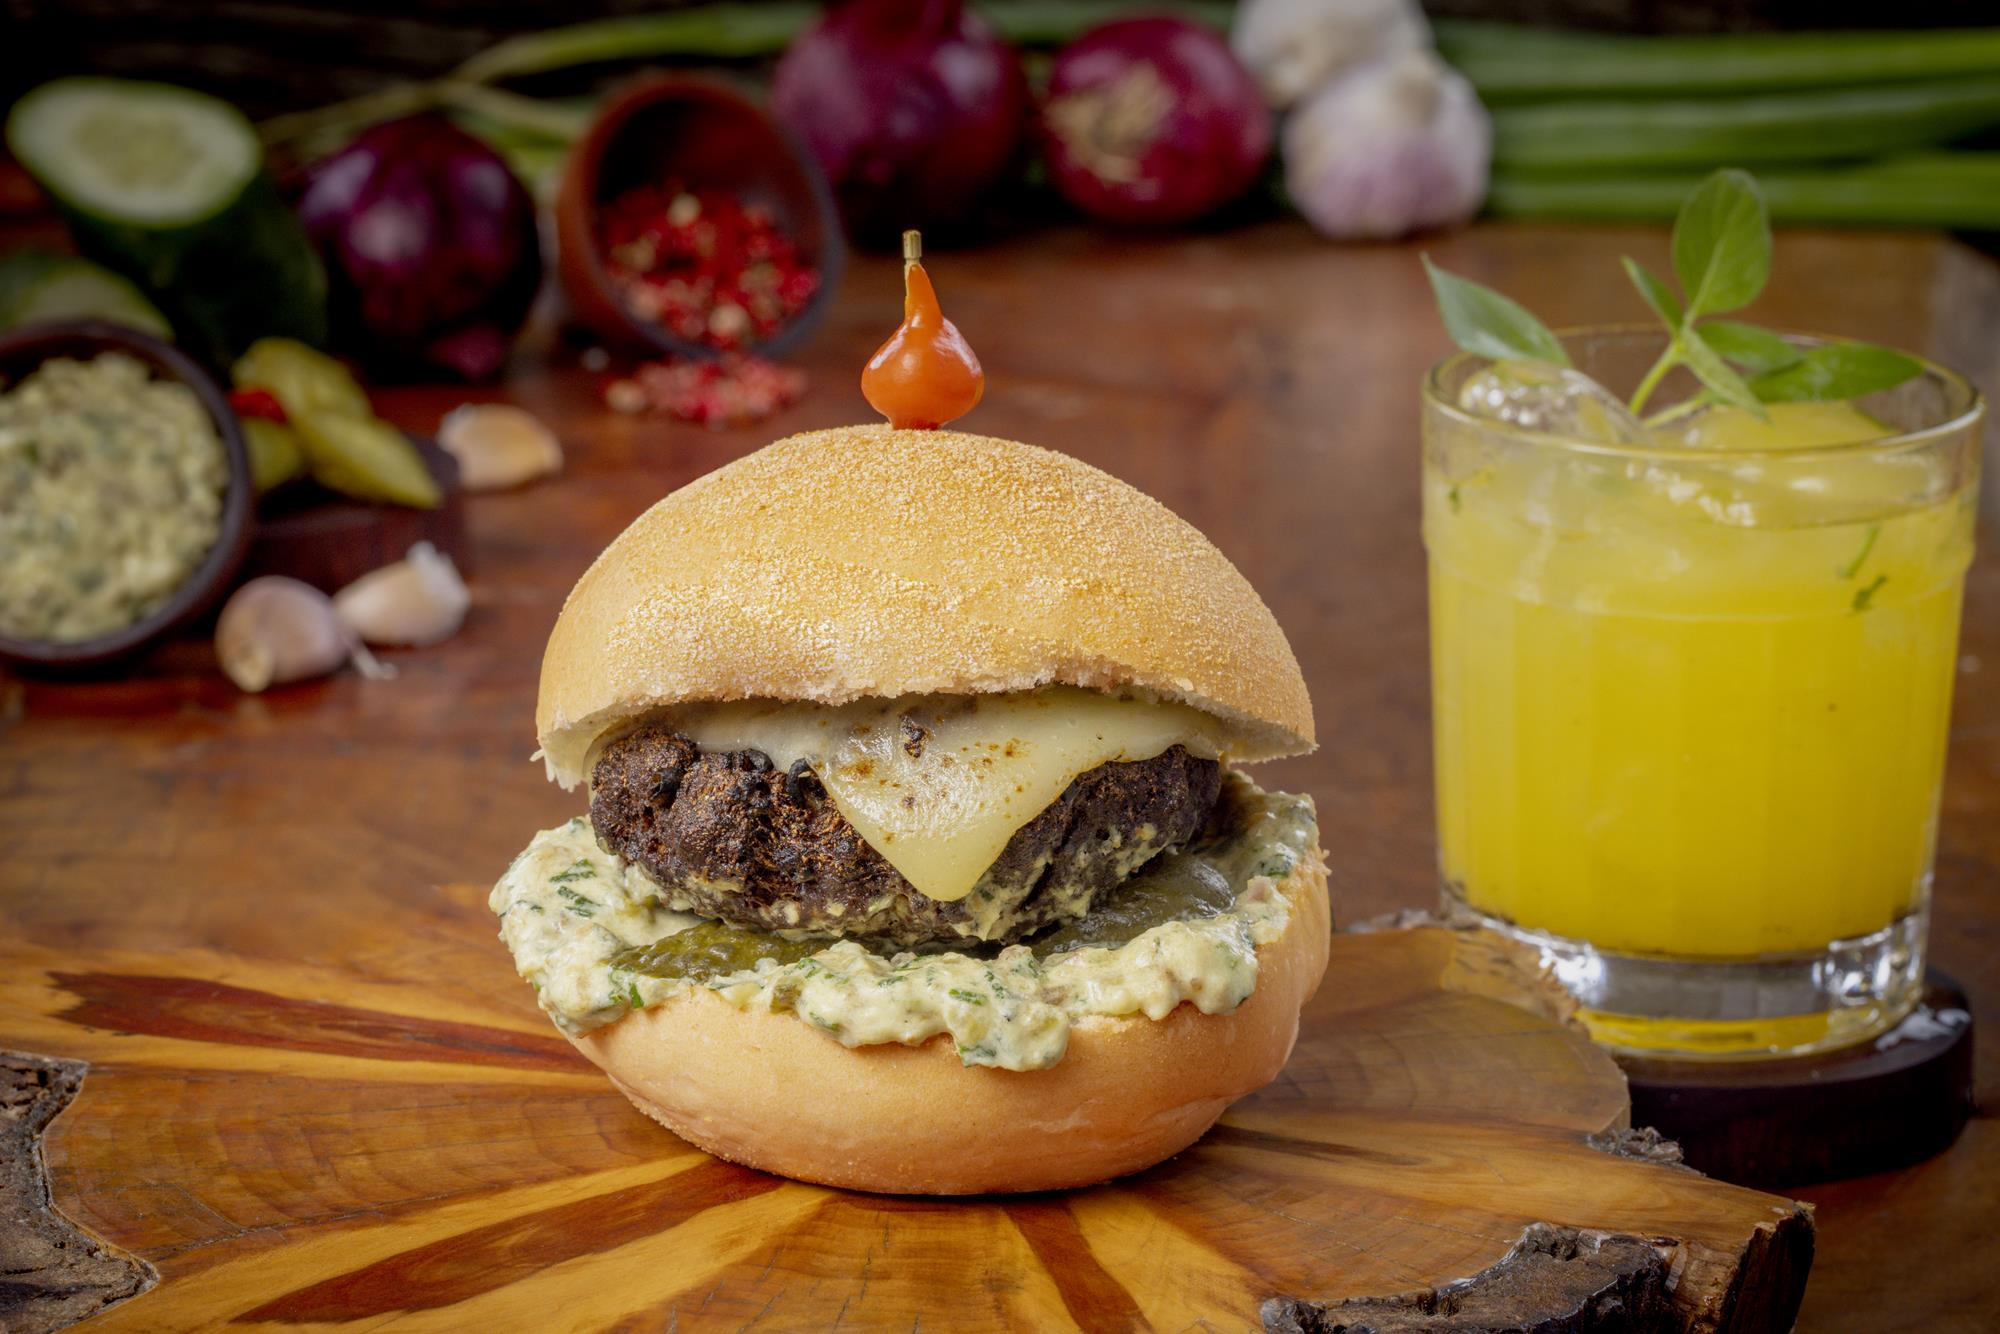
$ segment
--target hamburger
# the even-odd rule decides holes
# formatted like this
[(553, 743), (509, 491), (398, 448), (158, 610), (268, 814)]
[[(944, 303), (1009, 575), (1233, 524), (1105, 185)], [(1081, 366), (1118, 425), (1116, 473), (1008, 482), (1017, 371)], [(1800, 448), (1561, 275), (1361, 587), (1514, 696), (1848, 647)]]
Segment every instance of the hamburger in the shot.
[(1326, 965), (1329, 925), (1324, 866), (1310, 799), (1259, 789), (1237, 766), (1312, 748), (1314, 718), (1297, 663), (1278, 624), (1239, 571), (1196, 531), (1149, 497), (1074, 459), (1019, 443), (952, 432), (871, 426), (795, 435), (702, 477), (652, 506), (603, 552), (568, 596), (543, 657), (536, 722), (541, 755), (554, 782), (587, 789), (588, 812), (534, 837), (492, 891), (502, 939), (554, 1023), (638, 1108), (710, 1154), (801, 1180), (874, 1191), (952, 1194), (1077, 1187), (1148, 1167), (1197, 1140), (1229, 1104), (1277, 1076)]

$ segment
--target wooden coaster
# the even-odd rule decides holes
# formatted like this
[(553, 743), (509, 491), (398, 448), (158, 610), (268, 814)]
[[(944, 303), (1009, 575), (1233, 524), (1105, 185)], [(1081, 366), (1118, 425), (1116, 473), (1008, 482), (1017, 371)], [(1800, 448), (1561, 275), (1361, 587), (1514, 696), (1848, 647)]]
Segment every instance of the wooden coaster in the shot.
[(1973, 1022), (1962, 990), (1944, 974), (1930, 969), (1919, 1006), (1896, 1028), (1871, 1042), (1818, 1056), (1762, 1061), (1687, 1061), (1618, 1057), (1629, 1081), (1634, 1126), (1650, 1126), (1681, 1145), (1687, 1164), (1716, 1178), (1756, 1188), (1790, 1188), (1903, 1167), (1939, 1153), (1954, 1141), (1972, 1112)]

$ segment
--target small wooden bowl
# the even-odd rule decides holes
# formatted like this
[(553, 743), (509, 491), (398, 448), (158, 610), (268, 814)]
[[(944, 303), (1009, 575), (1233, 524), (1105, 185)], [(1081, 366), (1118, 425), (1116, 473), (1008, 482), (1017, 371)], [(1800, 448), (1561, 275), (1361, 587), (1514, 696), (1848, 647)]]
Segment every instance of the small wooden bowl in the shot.
[(331, 594), (373, 570), (403, 559), (414, 544), (426, 541), (451, 558), (462, 576), (472, 574), (458, 461), (430, 439), (409, 437), (438, 484), (443, 498), (435, 509), (423, 509), (351, 499), (307, 481), (283, 487), (265, 498), (259, 508), (243, 570), (245, 577), (273, 574), (296, 578)]
[(845, 255), (838, 213), (822, 172), (796, 139), (751, 100), (724, 84), (696, 77), (656, 73), (640, 76), (612, 94), (566, 161), (556, 206), (559, 278), (574, 315), (606, 341), (624, 348), (678, 357), (715, 358), (718, 349), (681, 338), (627, 309), (610, 280), (601, 250), (598, 223), (603, 205), (635, 185), (675, 181), (689, 189), (718, 189), (767, 209), (812, 258), (820, 274), (820, 286), (808, 305), (768, 339), (743, 345), (746, 351), (774, 357), (799, 344), (820, 320), (838, 282)]
[(64, 356), (84, 361), (109, 352), (121, 352), (148, 366), (157, 378), (187, 385), (211, 418), (226, 453), (228, 480), (216, 539), (202, 561), (164, 603), (129, 626), (91, 640), (59, 642), (0, 636), (0, 659), (47, 668), (71, 668), (106, 662), (133, 653), (206, 611), (230, 585), (247, 550), (254, 497), (246, 445), (237, 419), (218, 383), (186, 355), (152, 336), (102, 321), (35, 324), (0, 337), (0, 384), (11, 386), (46, 361)]

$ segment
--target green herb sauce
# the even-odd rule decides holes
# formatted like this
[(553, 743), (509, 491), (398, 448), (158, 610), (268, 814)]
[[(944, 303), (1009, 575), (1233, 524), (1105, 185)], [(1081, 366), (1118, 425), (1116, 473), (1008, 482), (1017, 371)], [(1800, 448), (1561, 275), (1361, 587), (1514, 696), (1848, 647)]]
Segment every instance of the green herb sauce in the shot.
[[(1317, 826), (1309, 798), (1265, 793), (1233, 775), (1219, 824), (1229, 833), (1157, 859), (1082, 918), (1015, 945), (978, 942), (963, 948), (887, 953), (857, 941), (799, 941), (665, 910), (651, 880), (597, 849), (588, 823), (579, 819), (539, 836), (496, 885), (491, 902), (523, 976), (536, 984), (543, 1008), (567, 1031), (584, 1032), (694, 986), (704, 986), (740, 1007), (790, 1012), (844, 1044), (919, 1043), (948, 1032), (964, 1062), (1020, 1070), (1046, 1067), (1060, 1061), (1073, 1023), (1089, 1016), (1142, 1013), (1159, 1020), (1184, 1001), (1208, 1013), (1228, 1012), (1254, 992), (1258, 946), (1281, 935), (1293, 905), (1275, 886), (1316, 852)], [(583, 898), (564, 883), (587, 878), (598, 898)]]

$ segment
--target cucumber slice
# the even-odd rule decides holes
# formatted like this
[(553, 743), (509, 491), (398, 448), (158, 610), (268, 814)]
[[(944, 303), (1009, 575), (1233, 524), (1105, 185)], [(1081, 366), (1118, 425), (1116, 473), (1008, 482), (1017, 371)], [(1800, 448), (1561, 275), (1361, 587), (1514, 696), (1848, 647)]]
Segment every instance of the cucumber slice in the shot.
[(77, 77), (45, 84), (20, 99), (7, 119), (6, 138), (15, 156), (61, 204), (104, 220), (149, 228), (182, 227), (216, 216), (229, 206), (262, 170), (262, 150), (250, 121), (225, 102), (191, 90), (156, 83)]
[(173, 336), (167, 319), (138, 289), (124, 278), (86, 260), (49, 251), (27, 249), (0, 255), (0, 332), (27, 324), (63, 320), (100, 319), (165, 338)]
[(317, 251), (263, 169), (260, 146), (248, 121), (227, 104), (193, 91), (163, 85), (102, 78), (66, 78), (36, 89), (17, 102), (5, 125), (8, 144), (65, 216), (80, 252), (136, 283), (168, 316), (184, 349), (220, 368), (261, 335), (286, 335), (314, 345), (326, 339), (326, 279)]

